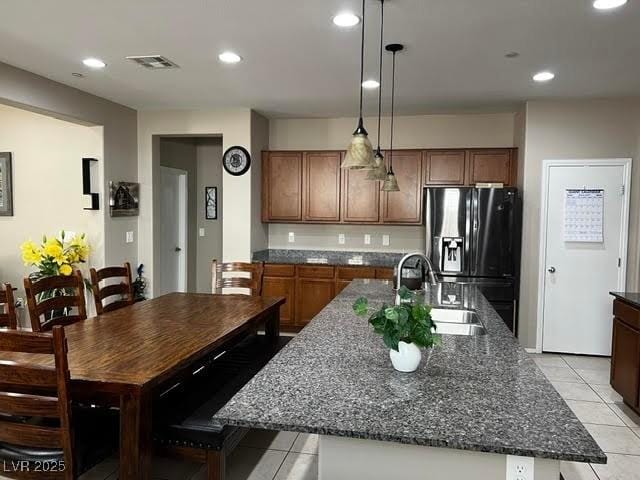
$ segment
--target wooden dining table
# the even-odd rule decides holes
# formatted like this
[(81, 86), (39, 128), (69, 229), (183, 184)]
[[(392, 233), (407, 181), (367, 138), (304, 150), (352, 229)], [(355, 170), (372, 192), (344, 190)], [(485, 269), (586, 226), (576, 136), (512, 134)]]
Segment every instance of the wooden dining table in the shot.
[[(154, 397), (182, 375), (186, 374), (208, 357), (223, 349), (248, 332), (264, 324), (265, 333), (276, 346), (279, 334), (279, 309), (286, 299), (256, 297), (241, 295), (224, 295), (172, 293), (66, 326), (65, 332), (68, 343), (68, 359), (73, 400), (120, 407), (120, 480), (146, 480), (150, 478), (152, 450), (152, 410)], [(16, 360), (51, 364), (51, 360), (32, 355), (0, 352), (0, 360)]]

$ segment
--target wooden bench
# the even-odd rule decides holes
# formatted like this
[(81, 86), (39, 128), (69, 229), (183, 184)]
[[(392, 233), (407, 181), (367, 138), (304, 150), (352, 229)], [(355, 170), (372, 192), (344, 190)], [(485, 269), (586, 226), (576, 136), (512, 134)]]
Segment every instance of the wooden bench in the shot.
[(233, 397), (291, 338), (280, 336), (280, 343), (274, 348), (263, 335), (251, 335), (216, 358), (194, 373), (190, 379), (185, 380), (160, 396), (155, 406), (154, 435), (155, 450), (158, 454), (207, 464), (209, 480), (224, 480), (225, 474), (226, 457), (237, 446), (249, 429), (220, 425), (211, 421), (213, 415)]

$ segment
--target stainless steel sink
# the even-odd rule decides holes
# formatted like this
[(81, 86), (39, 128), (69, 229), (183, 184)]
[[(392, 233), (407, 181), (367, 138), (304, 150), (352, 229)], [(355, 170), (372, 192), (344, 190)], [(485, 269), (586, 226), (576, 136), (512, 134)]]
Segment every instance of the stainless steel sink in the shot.
[(481, 323), (477, 314), (471, 310), (464, 310), (440, 308), (433, 308), (430, 313), (434, 322), (442, 322), (460, 324), (479, 324)]
[(456, 323), (436, 322), (436, 333), (446, 335), (480, 336), (488, 334), (486, 330), (481, 324), (464, 324)]
[(475, 311), (462, 309), (433, 308), (431, 311), (431, 316), (436, 326), (436, 333), (447, 335), (478, 336), (486, 335), (487, 331), (482, 324), (478, 315)]

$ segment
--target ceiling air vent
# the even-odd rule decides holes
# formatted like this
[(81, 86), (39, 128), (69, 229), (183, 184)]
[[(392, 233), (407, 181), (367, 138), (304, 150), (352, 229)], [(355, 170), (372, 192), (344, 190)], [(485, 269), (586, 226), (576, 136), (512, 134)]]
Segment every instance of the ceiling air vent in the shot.
[(161, 69), (180, 68), (177, 64), (160, 55), (147, 55), (145, 56), (127, 56), (126, 58), (146, 68), (151, 69)]

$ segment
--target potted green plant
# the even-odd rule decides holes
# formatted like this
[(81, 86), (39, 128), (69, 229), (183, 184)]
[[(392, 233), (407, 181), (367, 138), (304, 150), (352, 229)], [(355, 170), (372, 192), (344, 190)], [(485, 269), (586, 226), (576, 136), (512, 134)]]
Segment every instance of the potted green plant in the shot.
[[(439, 335), (435, 333), (436, 326), (431, 317), (430, 313), (431, 307), (421, 302), (416, 302), (416, 295), (405, 287), (401, 287), (399, 294), (401, 300), (400, 305), (391, 306), (384, 304), (370, 316), (368, 321), (373, 327), (375, 332), (382, 335), (384, 344), (390, 349), (390, 359), (395, 369), (401, 372), (412, 372), (416, 370), (421, 360), (421, 353), (420, 348), (431, 348), (439, 344), (441, 339)], [(369, 313), (369, 303), (367, 298), (361, 296), (352, 306), (357, 315), (364, 317)]]

